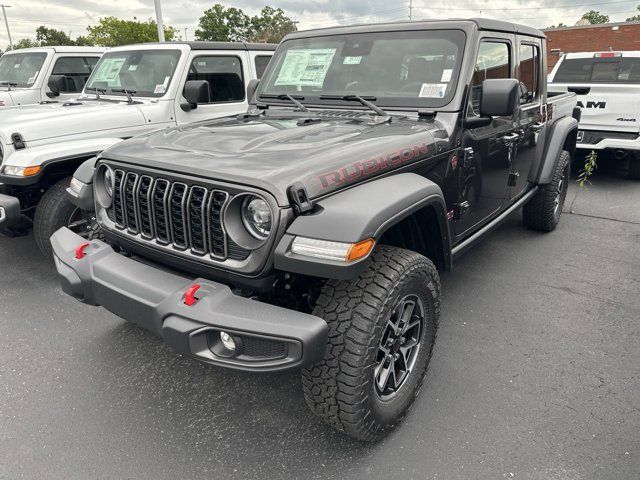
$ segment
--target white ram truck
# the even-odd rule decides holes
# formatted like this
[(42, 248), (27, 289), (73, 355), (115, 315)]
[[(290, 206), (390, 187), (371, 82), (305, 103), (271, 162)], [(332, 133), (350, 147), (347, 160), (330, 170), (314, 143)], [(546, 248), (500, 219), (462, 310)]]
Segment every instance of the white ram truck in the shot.
[(578, 105), (582, 110), (577, 137), (577, 148), (591, 150), (612, 150), (617, 161), (629, 161), (629, 177), (640, 180), (640, 51), (609, 51), (605, 52), (566, 53), (555, 66), (549, 77), (549, 90), (575, 92), (578, 97)]
[[(67, 101), (77, 96), (81, 92), (93, 69), (106, 49), (101, 47), (73, 46), (54, 46), (48, 47), (21, 49), (7, 52), (0, 59), (0, 107), (5, 107), (27, 105), (41, 102), (62, 101)], [(49, 82), (53, 79), (62, 87), (61, 91), (55, 92), (49, 89)]]
[[(93, 212), (76, 209), (67, 199), (66, 190), (77, 167), (106, 148), (127, 138), (157, 130), (214, 118), (243, 113), (247, 110), (247, 88), (252, 80), (259, 78), (275, 50), (275, 45), (213, 42), (182, 42), (145, 44), (113, 48), (103, 55), (87, 81), (81, 96), (70, 101), (6, 108), (0, 116), (0, 233), (11, 236), (25, 235), (33, 226), (35, 238), (44, 255), (50, 255), (49, 236), (63, 225), (87, 237), (95, 234)], [(55, 78), (50, 87), (55, 94), (61, 83)]]

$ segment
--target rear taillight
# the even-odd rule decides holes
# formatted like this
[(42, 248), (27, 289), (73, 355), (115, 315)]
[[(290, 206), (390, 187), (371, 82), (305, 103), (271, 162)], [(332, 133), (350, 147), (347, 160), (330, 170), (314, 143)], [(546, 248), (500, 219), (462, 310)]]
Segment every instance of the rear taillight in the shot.
[(600, 52), (602, 53), (598, 53), (594, 54), (594, 58), (617, 58), (622, 57), (622, 53), (618, 52)]

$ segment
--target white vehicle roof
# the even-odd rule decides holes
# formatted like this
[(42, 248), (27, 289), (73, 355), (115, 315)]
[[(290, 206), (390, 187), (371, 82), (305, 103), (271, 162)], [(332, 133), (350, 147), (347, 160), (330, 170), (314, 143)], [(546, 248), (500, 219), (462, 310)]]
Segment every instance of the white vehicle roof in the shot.
[(65, 53), (103, 53), (108, 49), (105, 47), (81, 46), (47, 46), (45, 47), (37, 47), (11, 50), (4, 53), (4, 55), (8, 55), (22, 53), (52, 52)]
[(588, 52), (566, 53), (565, 56), (566, 59), (574, 59), (593, 58), (597, 54), (603, 54), (612, 53), (619, 54), (623, 57), (640, 57), (640, 51), (625, 51), (616, 50), (612, 51), (600, 51)]
[(239, 50), (246, 51), (263, 51), (274, 52), (277, 46), (276, 44), (258, 43), (232, 42), (213, 42), (195, 41), (193, 42), (168, 42), (160, 43), (156, 42), (148, 43), (135, 44), (110, 48), (108, 52), (154, 49), (206, 50), (230, 50), (235, 51)]

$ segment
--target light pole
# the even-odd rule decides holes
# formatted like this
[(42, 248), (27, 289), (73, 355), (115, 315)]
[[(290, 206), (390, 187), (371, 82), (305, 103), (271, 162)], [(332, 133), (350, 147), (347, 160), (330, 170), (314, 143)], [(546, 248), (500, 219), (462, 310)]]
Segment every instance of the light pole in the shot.
[(159, 42), (165, 42), (164, 29), (162, 17), (162, 13), (160, 0), (154, 0), (156, 16), (157, 25)]
[(1, 6), (4, 17), (9, 43), (10, 50), (13, 50), (13, 46), (10, 31), (5, 8), (9, 8), (12, 6), (2, 4)]

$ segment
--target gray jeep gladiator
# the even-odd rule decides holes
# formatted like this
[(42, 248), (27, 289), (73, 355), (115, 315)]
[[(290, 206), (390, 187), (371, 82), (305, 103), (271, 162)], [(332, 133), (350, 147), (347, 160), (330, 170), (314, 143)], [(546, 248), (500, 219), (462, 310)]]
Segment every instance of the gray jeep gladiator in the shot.
[(85, 303), (99, 306), (160, 335), (177, 352), (217, 366), (263, 372), (301, 369), (304, 393), (311, 410), (331, 425), (358, 439), (376, 440), (401, 421), (418, 394), (432, 354), (440, 310), (441, 287), (438, 272), (451, 269), (453, 260), (522, 206), (525, 226), (551, 232), (559, 221), (567, 189), (579, 115), (574, 94), (549, 95), (546, 90), (545, 38), (539, 30), (507, 23), (483, 19), (398, 23), (325, 29), (291, 34), (280, 44), (260, 83), (251, 84), (251, 105), (245, 114), (166, 130), (120, 143), (78, 169), (70, 194), (78, 208), (94, 208), (106, 239), (89, 241), (62, 227), (51, 238), (56, 265), (64, 291)]

